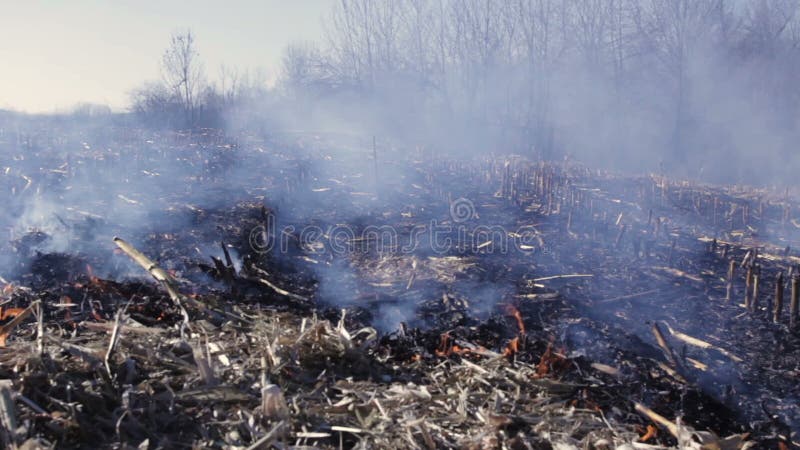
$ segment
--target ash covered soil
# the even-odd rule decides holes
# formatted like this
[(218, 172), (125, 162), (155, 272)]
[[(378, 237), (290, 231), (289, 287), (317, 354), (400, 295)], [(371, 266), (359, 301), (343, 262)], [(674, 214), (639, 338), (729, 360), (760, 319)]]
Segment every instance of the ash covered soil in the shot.
[(612, 175), (567, 162), (547, 162), (509, 156), (478, 159), (434, 158), (424, 148), (407, 151), (388, 143), (333, 135), (230, 138), (216, 132), (156, 135), (136, 130), (114, 130), (99, 143), (74, 134), (36, 145), (5, 144), (0, 183), (6, 212), (0, 221), (8, 238), (0, 242), (1, 329), (0, 368), (0, 438), (6, 446), (77, 448), (691, 448), (793, 448), (800, 425), (797, 403), (800, 350), (790, 311), (797, 287), (797, 204), (790, 192), (695, 184), (654, 174), (638, 177)]

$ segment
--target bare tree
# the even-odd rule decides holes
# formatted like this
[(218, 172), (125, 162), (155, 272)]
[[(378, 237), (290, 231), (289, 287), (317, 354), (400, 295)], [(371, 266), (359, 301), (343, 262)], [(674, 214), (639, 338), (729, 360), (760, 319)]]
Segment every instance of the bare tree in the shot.
[(152, 126), (165, 126), (170, 127), (178, 125), (175, 121), (176, 117), (180, 118), (183, 114), (182, 105), (178, 103), (178, 99), (171, 90), (167, 89), (163, 83), (157, 82), (148, 82), (130, 92), (131, 106), (131, 110), (135, 114), (145, 123)]
[(316, 90), (320, 88), (333, 89), (336, 84), (335, 76), (331, 72), (331, 65), (322, 54), (318, 47), (310, 43), (298, 42), (288, 45), (284, 50), (282, 59), (281, 76), (281, 81), (284, 87), (294, 91), (301, 90)]
[(223, 64), (220, 66), (219, 75), (220, 90), (219, 94), (222, 99), (224, 105), (227, 106), (233, 105), (237, 100), (237, 96), (240, 86), (240, 80), (241, 76), (239, 72), (236, 68), (232, 68)]
[(175, 33), (171, 36), (170, 43), (162, 58), (162, 74), (166, 85), (180, 101), (183, 108), (187, 125), (192, 126), (197, 122), (197, 109), (200, 98), (200, 94), (204, 88), (205, 80), (203, 64), (199, 61), (199, 55), (195, 47), (195, 40), (191, 30), (185, 32)]
[(771, 57), (780, 51), (785, 37), (792, 38), (790, 25), (795, 18), (799, 6), (797, 0), (757, 0), (744, 4), (743, 19), (743, 28), (745, 33), (742, 50), (751, 55), (755, 55)]

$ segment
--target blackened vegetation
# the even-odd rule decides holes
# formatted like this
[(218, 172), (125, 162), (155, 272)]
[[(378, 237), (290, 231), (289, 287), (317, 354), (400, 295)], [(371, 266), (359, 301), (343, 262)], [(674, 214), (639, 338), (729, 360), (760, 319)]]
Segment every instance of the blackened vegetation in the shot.
[[(140, 226), (116, 222), (113, 216), (94, 218), (87, 232), (70, 234), (62, 251), (49, 251), (46, 243), (62, 239), (33, 228), (3, 246), (10, 273), (4, 274), (2, 316), (8, 343), (0, 352), (0, 375), (11, 382), (0, 386), (12, 401), (4, 403), (2, 437), (9, 446), (35, 440), (60, 447), (246, 447), (280, 442), (320, 447), (551, 448), (558, 443), (600, 449), (643, 440), (655, 445), (744, 447), (740, 433), (761, 447), (789, 446), (797, 423), (798, 335), (789, 325), (790, 283), (783, 309), (775, 315), (773, 279), (791, 281), (796, 274), (794, 203), (788, 195), (745, 188), (724, 188), (675, 182), (660, 176), (631, 178), (596, 172), (574, 165), (509, 158), (468, 161), (432, 160), (410, 152), (408, 160), (381, 154), (385, 183), (369, 190), (371, 163), (359, 174), (347, 173), (333, 142), (309, 138), (316, 150), (302, 153), (303, 146), (275, 143), (236, 147), (237, 155), (254, 165), (234, 182), (210, 154), (234, 151), (224, 145), (175, 150), (203, 175), (180, 178), (193, 200), (202, 187), (206, 198), (188, 203), (173, 191), (139, 197), (138, 202), (158, 204)], [(11, 204), (23, 209), (27, 193), (16, 188), (19, 172), (39, 182), (21, 165), (0, 178)], [(394, 248), (359, 235), (369, 225), (393, 226), (401, 237)], [(433, 222), (450, 225), (451, 248), (432, 248)], [(263, 252), (252, 232), (262, 228), (287, 242)], [(130, 248), (111, 242), (116, 233), (153, 262), (146, 268), (132, 264)], [(13, 327), (6, 326), (40, 300), (41, 330), (34, 315)], [(345, 225), (356, 231), (344, 252), (332, 230)], [(452, 206), (459, 199), (469, 199), (473, 212), (456, 222)], [(729, 261), (737, 263), (730, 301), (726, 301)], [(752, 266), (760, 273), (758, 293), (744, 277)], [(474, 231), (482, 224), (506, 231), (488, 238)], [(86, 225), (81, 215), (61, 218), (64, 228)], [(72, 164), (96, 165), (89, 152), (73, 156)], [(311, 224), (324, 232), (312, 239), (301, 231)], [(418, 237), (419, 246), (402, 250), (408, 236)], [(751, 309), (742, 307), (748, 283)], [(429, 227), (417, 236), (412, 231), (417, 225)]]

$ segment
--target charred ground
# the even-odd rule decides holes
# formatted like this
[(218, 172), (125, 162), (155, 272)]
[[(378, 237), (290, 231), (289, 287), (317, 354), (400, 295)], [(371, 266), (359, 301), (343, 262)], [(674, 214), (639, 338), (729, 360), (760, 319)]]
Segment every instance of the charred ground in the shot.
[[(312, 447), (545, 448), (568, 445), (584, 448), (715, 445), (725, 448), (790, 446), (800, 423), (797, 409), (798, 337), (788, 317), (796, 268), (797, 205), (788, 192), (682, 183), (660, 175), (629, 177), (594, 171), (573, 163), (533, 161), (518, 157), (433, 159), (421, 151), (398, 153), (387, 143), (305, 135), (287, 139), (230, 138), (214, 132), (153, 136), (127, 130), (114, 143), (95, 149), (92, 142), (66, 154), (52, 146), (17, 149), (0, 178), (8, 212), (3, 221), (11, 237), (1, 243), (4, 347), (0, 353), (4, 441), (10, 446), (36, 442), (61, 447), (222, 448)], [(775, 322), (776, 276), (783, 272), (786, 299)], [(132, 263), (132, 248), (153, 260), (151, 266)], [(396, 241), (364, 230), (393, 230)], [(734, 279), (727, 279), (731, 261), (735, 262)]]

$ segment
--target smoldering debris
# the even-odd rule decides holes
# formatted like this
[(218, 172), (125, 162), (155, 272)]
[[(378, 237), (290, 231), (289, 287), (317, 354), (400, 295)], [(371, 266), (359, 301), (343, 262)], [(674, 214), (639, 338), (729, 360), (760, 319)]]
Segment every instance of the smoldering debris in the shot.
[[(205, 186), (208, 200), (189, 203), (173, 193), (130, 195), (159, 205), (144, 224), (116, 223), (112, 213), (83, 242), (77, 233), (63, 251), (40, 246), (48, 231), (39, 227), (13, 237), (2, 252), (15, 269), (3, 278), (1, 371), (9, 380), (4, 439), (17, 445), (56, 444), (60, 447), (134, 445), (159, 448), (182, 442), (218, 448), (258, 446), (482, 448), (631, 447), (793, 445), (797, 424), (795, 383), (798, 335), (790, 319), (797, 262), (793, 216), (798, 204), (785, 193), (684, 183), (659, 176), (632, 178), (589, 170), (578, 165), (510, 159), (459, 160), (391, 159), (399, 181), (377, 193), (362, 181), (375, 166), (366, 164), (336, 176), (336, 153), (319, 159), (308, 153), (293, 161), (287, 144), (259, 142), (237, 149), (240, 155), (272, 145), (278, 156), (250, 159), (252, 177), (232, 191), (228, 171), (198, 161), (202, 180), (181, 179), (193, 188)], [(785, 274), (787, 298), (776, 314), (772, 281)], [(747, 279), (746, 269), (758, 267), (760, 289)], [(22, 204), (23, 191), (7, 191), (12, 204)], [(65, 216), (64, 227), (75, 228), (80, 216)], [(95, 153), (72, 156), (90, 166)], [(729, 261), (736, 261), (735, 279), (728, 280)], [(59, 187), (38, 192), (59, 198)], [(4, 176), (4, 187), (13, 186), (14, 176)], [(76, 208), (64, 197), (61, 208)]]

